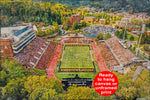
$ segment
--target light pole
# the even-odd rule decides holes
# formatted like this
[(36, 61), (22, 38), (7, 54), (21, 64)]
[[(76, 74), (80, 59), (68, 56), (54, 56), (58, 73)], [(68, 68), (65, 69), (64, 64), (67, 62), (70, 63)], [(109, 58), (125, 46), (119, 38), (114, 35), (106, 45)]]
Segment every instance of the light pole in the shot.
[(144, 34), (145, 28), (145, 24), (143, 23), (143, 19), (141, 17), (142, 22), (143, 26), (142, 24), (142, 29), (139, 40), (138, 47), (136, 50), (136, 55), (138, 55), (139, 47), (141, 40), (143, 32)]
[(128, 24), (128, 19), (127, 19), (125, 24), (125, 28), (123, 38), (124, 42), (125, 40), (126, 28)]

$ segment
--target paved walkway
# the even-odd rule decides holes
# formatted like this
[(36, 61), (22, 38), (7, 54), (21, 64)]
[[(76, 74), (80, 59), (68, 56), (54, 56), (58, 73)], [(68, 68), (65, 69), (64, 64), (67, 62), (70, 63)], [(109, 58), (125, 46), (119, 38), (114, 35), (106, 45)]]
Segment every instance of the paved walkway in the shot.
[(91, 44), (96, 55), (98, 65), (100, 72), (105, 71), (107, 71), (107, 69), (104, 62), (102, 57), (100, 53), (100, 51), (97, 45), (93, 43)]
[(57, 33), (59, 32), (55, 33), (54, 34), (42, 37), (43, 38), (45, 39), (53, 37), (59, 34)]
[(47, 68), (47, 77), (49, 78), (53, 78), (57, 79), (57, 77), (56, 77), (54, 72), (57, 62), (58, 57), (62, 47), (62, 42), (60, 42), (60, 43), (57, 47), (55, 51), (55, 53)]

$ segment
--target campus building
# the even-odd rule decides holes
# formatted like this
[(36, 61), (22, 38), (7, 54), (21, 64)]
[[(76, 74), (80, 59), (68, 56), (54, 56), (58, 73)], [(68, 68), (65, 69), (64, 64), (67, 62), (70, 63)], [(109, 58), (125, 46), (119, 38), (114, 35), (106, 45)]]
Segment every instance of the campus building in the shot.
[(106, 24), (106, 20), (104, 19), (99, 19), (100, 26), (101, 25), (105, 25)]
[(84, 21), (87, 22), (91, 23), (95, 21), (97, 19), (94, 17), (89, 16), (91, 17), (84, 17)]
[(6, 53), (6, 56), (8, 56), (12, 57), (14, 52), (15, 54), (18, 53), (36, 37), (35, 35), (35, 31), (33, 30), (33, 26), (31, 25), (27, 25), (29, 26), (23, 26), (7, 27), (2, 27), (1, 29), (1, 33), (0, 42), (1, 52), (0, 52), (4, 57)]
[(141, 30), (141, 26), (140, 25), (136, 25), (131, 23), (131, 18), (122, 18), (121, 21), (116, 21), (116, 23), (117, 27), (121, 29), (125, 29), (125, 28), (131, 31), (138, 31), (136, 30), (140, 31)]

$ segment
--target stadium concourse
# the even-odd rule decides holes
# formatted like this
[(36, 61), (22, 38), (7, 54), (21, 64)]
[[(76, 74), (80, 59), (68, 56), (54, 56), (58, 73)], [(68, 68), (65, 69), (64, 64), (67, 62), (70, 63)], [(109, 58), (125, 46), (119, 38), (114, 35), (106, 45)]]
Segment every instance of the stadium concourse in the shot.
[(48, 66), (46, 70), (47, 74), (48, 79), (49, 78), (53, 78), (57, 79), (57, 77), (56, 77), (54, 72), (57, 62), (58, 57), (60, 52), (61, 52), (61, 47), (62, 49), (63, 44), (61, 41), (58, 46), (57, 44), (57, 47), (55, 51), (54, 55)]

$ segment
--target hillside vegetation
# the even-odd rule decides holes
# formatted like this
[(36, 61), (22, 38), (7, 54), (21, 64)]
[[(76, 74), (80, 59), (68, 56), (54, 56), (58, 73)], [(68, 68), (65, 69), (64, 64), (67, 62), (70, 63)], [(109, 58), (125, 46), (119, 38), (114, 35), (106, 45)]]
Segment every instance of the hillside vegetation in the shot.
[[(150, 16), (150, 0), (45, 0), (43, 1), (54, 3), (59, 3), (57, 2), (64, 4), (65, 4), (70, 7), (73, 8), (82, 6), (86, 6), (100, 8), (105, 8), (102, 10), (106, 11), (109, 11), (110, 8), (113, 8), (115, 12), (116, 11), (121, 10), (129, 11), (131, 10), (133, 12), (148, 12)], [(33, 0), (36, 1), (41, 1), (39, 0)]]

